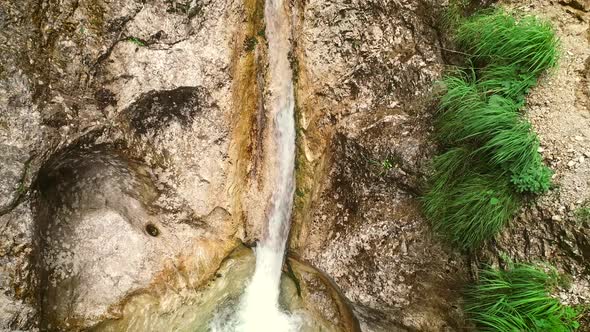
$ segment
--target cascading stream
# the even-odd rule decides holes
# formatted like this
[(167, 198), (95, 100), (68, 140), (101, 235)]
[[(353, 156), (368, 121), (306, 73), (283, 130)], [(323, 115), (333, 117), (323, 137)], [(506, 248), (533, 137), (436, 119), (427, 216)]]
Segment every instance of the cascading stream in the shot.
[(266, 0), (265, 9), (266, 36), (268, 42), (270, 99), (267, 108), (273, 120), (271, 128), (273, 140), (269, 149), (271, 164), (277, 176), (271, 181), (273, 190), (270, 202), (266, 233), (256, 247), (256, 266), (254, 275), (243, 296), (236, 321), (229, 329), (241, 332), (262, 332), (266, 331), (281, 332), (296, 331), (298, 323), (295, 318), (281, 311), (278, 304), (283, 260), (289, 230), (294, 190), (295, 134), (294, 109), (294, 97), (292, 75), (288, 54), (291, 49), (288, 10), (283, 0)]

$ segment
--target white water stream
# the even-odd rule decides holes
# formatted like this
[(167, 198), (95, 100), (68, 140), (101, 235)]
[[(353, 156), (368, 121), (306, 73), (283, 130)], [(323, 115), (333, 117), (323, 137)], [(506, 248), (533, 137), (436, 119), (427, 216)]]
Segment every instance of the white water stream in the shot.
[(251, 332), (289, 332), (299, 330), (297, 318), (281, 311), (279, 303), (280, 282), (293, 202), (294, 186), (295, 141), (294, 100), (292, 73), (288, 56), (291, 47), (290, 42), (291, 31), (289, 25), (288, 9), (283, 0), (266, 0), (265, 10), (266, 35), (268, 42), (270, 99), (267, 104), (267, 110), (273, 119), (271, 127), (273, 141), (269, 149), (271, 164), (275, 175), (272, 185), (273, 190), (268, 211), (267, 229), (256, 249), (256, 265), (254, 275), (247, 288), (240, 303), (235, 321), (229, 324), (224, 324), (223, 331)]

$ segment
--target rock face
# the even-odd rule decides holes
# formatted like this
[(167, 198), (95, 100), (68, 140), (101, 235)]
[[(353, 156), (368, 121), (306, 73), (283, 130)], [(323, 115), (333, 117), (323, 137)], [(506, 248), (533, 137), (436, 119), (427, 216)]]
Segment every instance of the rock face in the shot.
[[(186, 214), (180, 220), (181, 213), (166, 211), (166, 206), (159, 206), (154, 202), (159, 196), (147, 168), (134, 162), (125, 160), (103, 148), (90, 151), (73, 151), (48, 164), (39, 177), (39, 193), (36, 218), (39, 253), (37, 259), (41, 295), (42, 326), (61, 330), (83, 327), (113, 315), (108, 313), (112, 305), (120, 301), (120, 296), (146, 286), (161, 271), (172, 268), (179, 255), (190, 257), (200, 250), (196, 240), (204, 238), (214, 238), (215, 234)], [(218, 264), (215, 257), (208, 257), (212, 264)]]
[[(221, 285), (239, 294), (241, 287), (222, 275), (236, 263), (246, 264), (254, 259), (239, 242), (251, 244), (263, 235), (271, 172), (267, 160), (269, 123), (264, 102), (272, 92), (266, 87), (268, 65), (262, 0), (64, 1), (9, 0), (0, 2), (0, 308), (0, 330), (114, 330), (136, 320), (150, 323), (147, 314), (172, 305), (179, 316), (200, 303), (182, 301)], [(588, 11), (583, 1), (520, 1), (507, 4), (540, 13), (557, 23), (565, 48), (562, 66), (529, 100), (531, 120), (540, 134), (547, 162), (556, 170), (557, 189), (525, 210), (507, 231), (473, 257), (462, 256), (438, 241), (421, 215), (419, 197), (430, 160), (437, 150), (430, 135), (436, 101), (434, 87), (447, 61), (445, 37), (437, 28), (444, 4), (431, 0), (291, 0), (293, 35), (291, 58), (295, 78), (297, 109), (297, 186), (288, 262), (285, 266), (283, 304), (294, 310), (306, 310), (323, 329), (354, 331), (459, 331), (467, 328), (461, 309), (461, 290), (478, 262), (496, 263), (504, 253), (521, 260), (547, 259), (572, 276), (572, 289), (559, 295), (571, 303), (589, 301), (588, 223), (575, 223), (575, 211), (589, 199), (588, 67)], [(191, 314), (197, 322), (216, 308)], [(181, 328), (194, 329), (179, 321)], [(171, 293), (175, 301), (165, 301)]]
[(68, 1), (57, 3), (25, 1), (7, 1), (0, 5), (1, 42), (0, 57), (0, 223), (2, 227), (0, 250), (0, 304), (0, 329), (78, 330), (119, 314), (118, 305), (128, 296), (161, 280), (196, 287), (212, 276), (223, 258), (236, 246), (236, 235), (244, 234), (240, 193), (236, 188), (242, 165), (236, 161), (243, 138), (234, 131), (240, 110), (234, 103), (234, 97), (241, 88), (233, 83), (232, 74), (239, 70), (238, 59), (245, 57), (242, 30), (250, 9), (243, 3), (168, 1), (159, 4), (140, 1)]
[(298, 8), (297, 52), (300, 149), (296, 213), (291, 242), (292, 250), (331, 276), (354, 306), (364, 331), (414, 330), (427, 331), (460, 330), (464, 323), (459, 311), (460, 291), (467, 274), (465, 259), (442, 246), (431, 234), (428, 224), (421, 215), (418, 197), (428, 162), (436, 149), (429, 137), (433, 99), (433, 86), (443, 70), (444, 60), (440, 49), (438, 32), (434, 28), (441, 9), (435, 3), (410, 1), (393, 2), (371, 1), (307, 1)]

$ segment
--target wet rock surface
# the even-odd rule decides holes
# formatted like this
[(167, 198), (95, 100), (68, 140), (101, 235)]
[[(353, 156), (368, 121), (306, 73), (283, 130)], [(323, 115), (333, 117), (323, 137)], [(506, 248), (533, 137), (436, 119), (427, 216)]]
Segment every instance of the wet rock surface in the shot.
[[(337, 285), (335, 285), (331, 278), (313, 267), (293, 257), (288, 257), (286, 264), (288, 278), (294, 281), (296, 293), (292, 298), (299, 298), (299, 301), (290, 300), (283, 296), (287, 302), (291, 302), (289, 307), (292, 311), (296, 312), (301, 310), (314, 319), (317, 325), (309, 330), (325, 330), (344, 331), (356, 332), (360, 331), (360, 325), (347, 300), (340, 291)], [(283, 281), (283, 288), (287, 288), (288, 283)]]

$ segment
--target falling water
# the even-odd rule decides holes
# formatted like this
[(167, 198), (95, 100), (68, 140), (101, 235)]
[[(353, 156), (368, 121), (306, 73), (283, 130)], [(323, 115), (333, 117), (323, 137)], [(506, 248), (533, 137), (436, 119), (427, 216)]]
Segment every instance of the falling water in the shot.
[(256, 266), (254, 275), (243, 296), (235, 322), (221, 329), (243, 332), (254, 332), (269, 331), (278, 332), (297, 331), (297, 319), (281, 311), (278, 305), (281, 273), (289, 227), (294, 191), (294, 163), (295, 151), (294, 102), (292, 73), (288, 57), (290, 46), (290, 34), (288, 10), (282, 0), (266, 0), (265, 7), (266, 35), (268, 41), (269, 65), (269, 79), (270, 98), (268, 108), (273, 120), (271, 128), (273, 141), (269, 150), (271, 163), (276, 175), (272, 182), (273, 193), (270, 201), (266, 233), (256, 248)]

